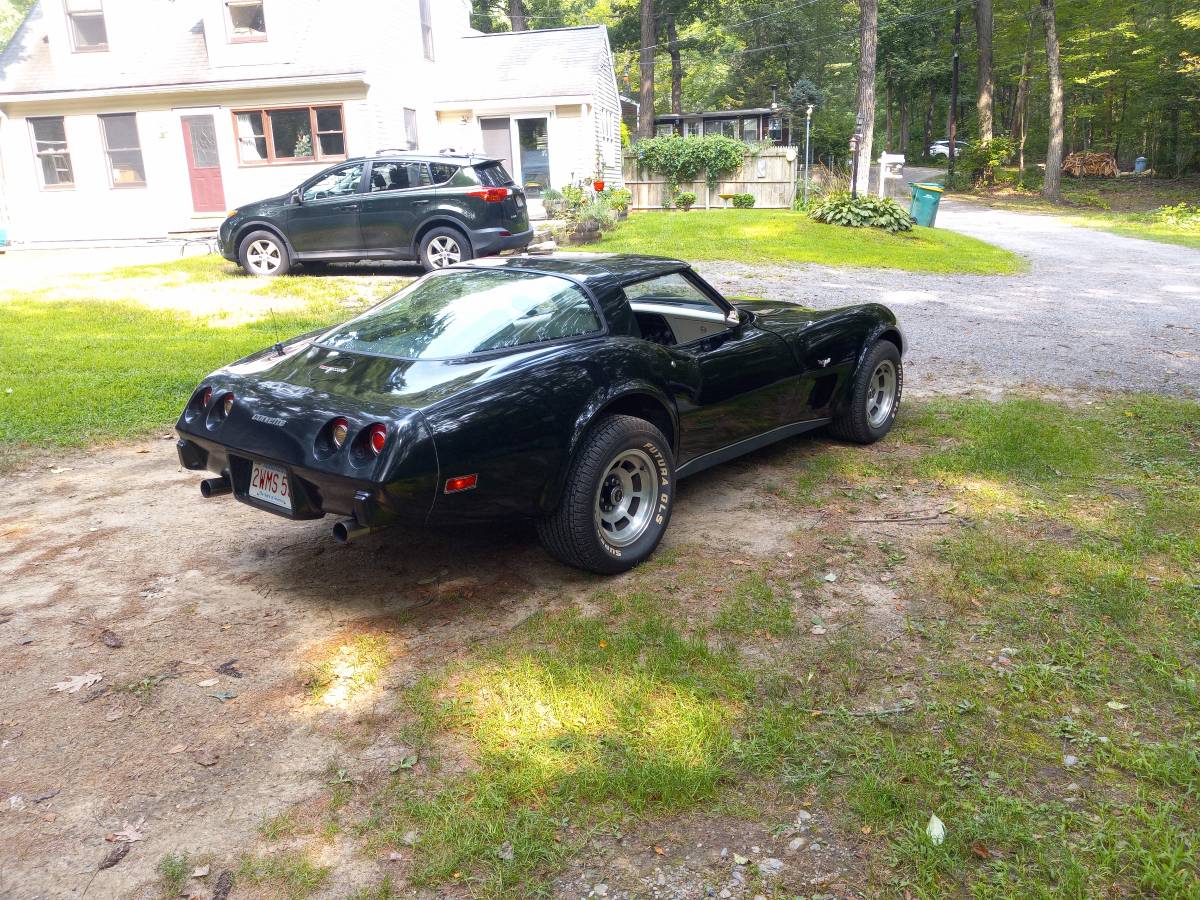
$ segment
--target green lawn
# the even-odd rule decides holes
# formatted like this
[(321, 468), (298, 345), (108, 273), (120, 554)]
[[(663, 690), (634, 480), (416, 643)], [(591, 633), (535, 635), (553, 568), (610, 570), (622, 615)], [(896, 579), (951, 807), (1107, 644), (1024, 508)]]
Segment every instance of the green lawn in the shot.
[[(159, 265), (133, 267), (32, 292), (0, 292), (0, 464), (18, 461), (35, 446), (77, 446), (144, 434), (172, 423), (201, 377), (224, 364), (286, 338), (345, 319), (403, 283), (403, 279), (332, 276), (293, 276), (265, 281), (250, 279), (216, 256)], [(213, 303), (202, 315), (151, 306), (174, 292), (197, 291), (183, 296)], [(88, 295), (105, 289), (101, 299)]]
[[(1083, 410), (1035, 402), (939, 401), (909, 408), (885, 452), (807, 440), (775, 452), (763, 474), (797, 521), (821, 512), (826, 522), (810, 555), (728, 558), (701, 546), (664, 551), (623, 581), (596, 583), (576, 608), (540, 613), (506, 637), (478, 646), (396, 698), (404, 724), (395, 738), (418, 748), (423, 768), (349, 786), (356, 803), (331, 803), (327, 819), (288, 833), (317, 847), (325, 833), (355, 833), (372, 859), (398, 848), (413, 859), (406, 876), (418, 885), (457, 885), (474, 896), (538, 896), (573, 857), (597, 858), (592, 841), (648, 823), (651, 834), (670, 834), (673, 816), (686, 810), (783, 829), (802, 805), (833, 822), (832, 844), (856, 863), (838, 884), (871, 897), (1200, 897), (1200, 685), (1200, 404), (1129, 396)], [(851, 611), (813, 637), (811, 605), (831, 567), (846, 579), (858, 565), (868, 581), (892, 583), (907, 608), (891, 633), (880, 633), (877, 615)], [(847, 522), (880, 515), (877, 498), (911, 488), (914, 508), (949, 497), (955, 510), (939, 531), (915, 524), (888, 538)], [(807, 897), (806, 882), (758, 883), (752, 860), (745, 873), (764, 895)], [(934, 813), (946, 824), (946, 840), (934, 845), (924, 829)], [(471, 762), (439, 771), (441, 753)], [(803, 860), (789, 857), (786, 873), (803, 872)], [(397, 897), (386, 884), (370, 896)]]
[(889, 268), (920, 272), (988, 274), (1014, 274), (1025, 267), (1020, 256), (973, 238), (941, 229), (916, 228), (908, 234), (891, 235), (878, 229), (841, 227), (814, 222), (803, 213), (786, 210), (723, 210), (661, 211), (636, 212), (597, 242), (580, 248), (587, 251), (648, 253), (690, 260), (732, 260), (741, 262), (794, 263)]

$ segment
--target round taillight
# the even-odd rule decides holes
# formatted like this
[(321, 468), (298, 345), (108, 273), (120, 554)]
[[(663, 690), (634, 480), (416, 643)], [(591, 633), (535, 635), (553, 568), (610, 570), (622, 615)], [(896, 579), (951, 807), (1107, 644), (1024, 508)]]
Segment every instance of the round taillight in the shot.
[(330, 430), (330, 438), (335, 449), (340, 449), (345, 443), (348, 433), (348, 421), (344, 418), (337, 418), (331, 423)]
[(225, 417), (228, 417), (231, 413), (234, 403), (234, 395), (230, 394), (226, 394), (223, 398), (222, 403), (222, 412)]
[(206, 387), (203, 392), (200, 399), (200, 407), (202, 410), (208, 408), (212, 399), (212, 387)]
[(379, 456), (384, 448), (387, 440), (387, 431), (385, 426), (377, 423), (371, 426), (369, 432), (369, 447), (375, 456)]

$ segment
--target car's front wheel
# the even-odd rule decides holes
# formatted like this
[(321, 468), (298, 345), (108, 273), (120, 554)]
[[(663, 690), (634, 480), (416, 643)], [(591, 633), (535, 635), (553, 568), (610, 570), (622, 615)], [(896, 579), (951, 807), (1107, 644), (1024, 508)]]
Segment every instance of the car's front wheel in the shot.
[(291, 267), (291, 259), (286, 244), (274, 233), (265, 230), (250, 233), (241, 242), (239, 249), (239, 261), (244, 270), (251, 275), (263, 277), (279, 276), (287, 273)]
[(438, 227), (430, 230), (421, 240), (419, 251), (421, 264), (428, 271), (446, 267), (474, 258), (469, 240), (459, 230), (449, 227)]
[(840, 438), (862, 444), (869, 444), (878, 441), (890, 431), (896, 419), (903, 391), (903, 368), (900, 349), (889, 340), (880, 340), (873, 345), (856, 372), (845, 406), (830, 427), (831, 433)]
[(674, 493), (674, 459), (667, 441), (660, 431), (644, 419), (617, 414), (603, 419), (587, 433), (574, 457), (557, 511), (538, 523), (539, 536), (549, 553), (570, 566), (602, 574), (613, 574), (629, 570), (650, 556), (661, 540), (670, 520)]

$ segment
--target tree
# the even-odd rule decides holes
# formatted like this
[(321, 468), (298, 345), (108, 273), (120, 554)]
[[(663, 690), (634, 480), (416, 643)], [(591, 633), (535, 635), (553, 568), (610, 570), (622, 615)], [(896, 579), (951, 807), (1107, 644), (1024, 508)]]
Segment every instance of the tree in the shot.
[(1049, 200), (1059, 200), (1061, 193), (1061, 179), (1063, 140), (1064, 94), (1056, 20), (1055, 0), (1040, 0), (1045, 33), (1049, 82), (1049, 131), (1045, 174), (1042, 193)]
[(875, 112), (875, 82), (878, 39), (878, 0), (859, 0), (860, 23), (859, 28), (860, 45), (856, 107), (857, 115), (862, 119), (862, 137), (858, 152), (858, 168), (857, 189), (864, 194), (869, 188)]
[(657, 34), (654, 6), (653, 0), (640, 0), (640, 35), (639, 58), (640, 78), (638, 128), (638, 137), (652, 137), (654, 133), (654, 96), (655, 54)]
[(991, 0), (975, 0), (975, 12), (978, 48), (978, 95), (977, 104), (980, 141), (990, 141), (993, 137), (993, 96), (994, 90), (992, 64), (992, 48), (993, 16)]
[(1029, 27), (1013, 107), (1011, 137), (1018, 150), (1018, 183), (1022, 182), (1025, 166), (1025, 146), (1028, 129), (1028, 120), (1027, 111), (1031, 77), (1032, 55), (1035, 33), (1035, 17), (1031, 14), (1029, 20)]
[(674, 11), (668, 10), (664, 16), (664, 21), (668, 44), (668, 51), (671, 63), (671, 113), (678, 115), (682, 113), (682, 64)]
[(510, 22), (511, 31), (522, 31), (527, 30), (523, 0), (509, 0), (508, 5), (508, 15)]

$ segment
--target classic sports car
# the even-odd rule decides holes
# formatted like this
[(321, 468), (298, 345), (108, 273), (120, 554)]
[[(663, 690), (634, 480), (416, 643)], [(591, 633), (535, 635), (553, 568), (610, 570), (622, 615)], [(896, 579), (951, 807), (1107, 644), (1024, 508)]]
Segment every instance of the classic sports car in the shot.
[(889, 433), (901, 398), (903, 340), (891, 310), (873, 303), (820, 312), (781, 302), (726, 299), (681, 261), (643, 256), (560, 255), (481, 260), (433, 272), (343, 325), (281, 343), (214, 372), (197, 387), (177, 423), (179, 460), (186, 469), (216, 472), (200, 486), (205, 498), (230, 493), (244, 503), (295, 520), (338, 514), (333, 536), (347, 542), (394, 524), (429, 525), (532, 517), (546, 549), (566, 564), (601, 573), (623, 572), (647, 558), (659, 544), (671, 516), (676, 480), (787, 437), (828, 425), (841, 438), (869, 444)]

